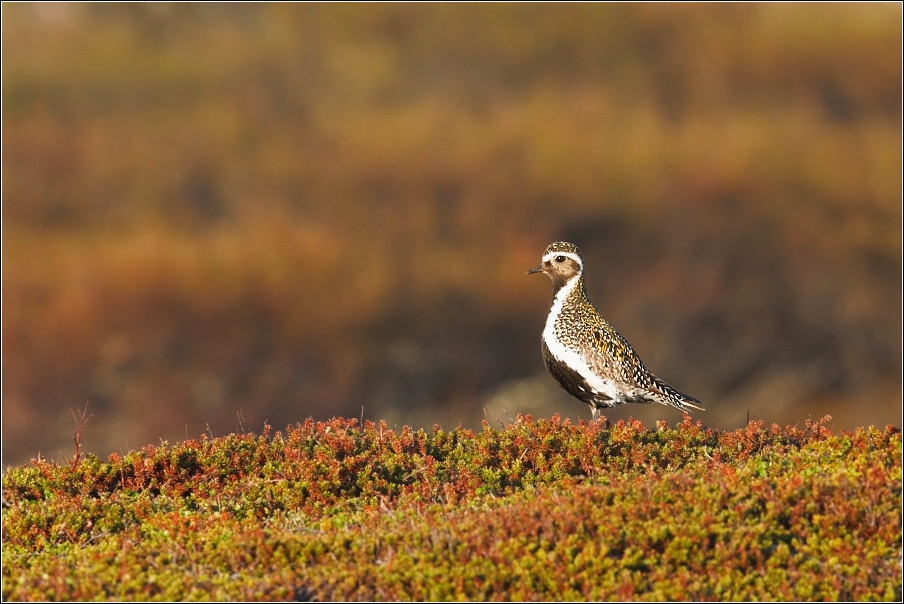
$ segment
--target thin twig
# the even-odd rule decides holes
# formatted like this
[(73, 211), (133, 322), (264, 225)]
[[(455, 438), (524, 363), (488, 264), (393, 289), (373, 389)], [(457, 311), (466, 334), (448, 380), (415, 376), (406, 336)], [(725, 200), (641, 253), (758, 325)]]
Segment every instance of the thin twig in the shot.
[(76, 430), (74, 434), (75, 454), (72, 462), (72, 466), (75, 467), (79, 464), (81, 456), (81, 441), (83, 428), (88, 419), (94, 415), (86, 415), (87, 411), (88, 402), (87, 400), (84, 409), (80, 410), (78, 416), (71, 410), (72, 415), (76, 425)]

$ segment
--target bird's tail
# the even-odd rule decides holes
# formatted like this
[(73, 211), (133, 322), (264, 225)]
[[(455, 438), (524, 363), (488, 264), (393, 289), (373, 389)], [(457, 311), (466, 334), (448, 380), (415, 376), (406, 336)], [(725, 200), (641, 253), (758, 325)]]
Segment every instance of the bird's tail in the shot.
[(691, 396), (679, 391), (660, 379), (655, 377), (651, 390), (658, 395), (657, 402), (671, 406), (681, 410), (690, 414), (692, 409), (701, 410), (705, 410), (701, 401)]

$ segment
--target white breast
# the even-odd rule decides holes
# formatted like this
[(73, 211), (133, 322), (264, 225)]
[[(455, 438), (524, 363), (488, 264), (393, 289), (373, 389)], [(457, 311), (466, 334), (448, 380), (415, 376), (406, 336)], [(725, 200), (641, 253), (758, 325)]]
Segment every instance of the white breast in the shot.
[(592, 392), (612, 399), (614, 405), (622, 401), (621, 394), (613, 381), (604, 379), (597, 375), (578, 352), (568, 347), (561, 342), (556, 335), (555, 326), (566, 300), (578, 283), (579, 275), (576, 275), (559, 290), (553, 301), (542, 336), (545, 343), (553, 357), (562, 362), (577, 372), (586, 382)]

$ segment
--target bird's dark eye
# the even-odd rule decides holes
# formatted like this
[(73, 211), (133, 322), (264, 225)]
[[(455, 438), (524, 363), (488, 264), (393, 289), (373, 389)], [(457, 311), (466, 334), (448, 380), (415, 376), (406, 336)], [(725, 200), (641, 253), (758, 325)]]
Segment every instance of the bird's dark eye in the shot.
[(560, 263), (561, 263), (565, 261), (565, 257), (560, 255), (555, 257), (555, 262)]

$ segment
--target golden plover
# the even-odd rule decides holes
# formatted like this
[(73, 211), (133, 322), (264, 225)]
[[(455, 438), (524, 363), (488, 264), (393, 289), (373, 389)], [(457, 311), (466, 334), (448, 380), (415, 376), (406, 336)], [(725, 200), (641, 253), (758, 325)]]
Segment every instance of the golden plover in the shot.
[(680, 392), (652, 374), (644, 365), (629, 343), (601, 316), (586, 295), (583, 276), (584, 264), (582, 255), (575, 245), (565, 242), (556, 242), (547, 247), (540, 265), (528, 271), (527, 274), (543, 272), (551, 278), (553, 287), (553, 301), (542, 336), (542, 355), (548, 371), (567, 392), (590, 406), (593, 418), (598, 419), (602, 409), (625, 403), (658, 403), (674, 407), (685, 412), (695, 409), (703, 410), (701, 401)]

